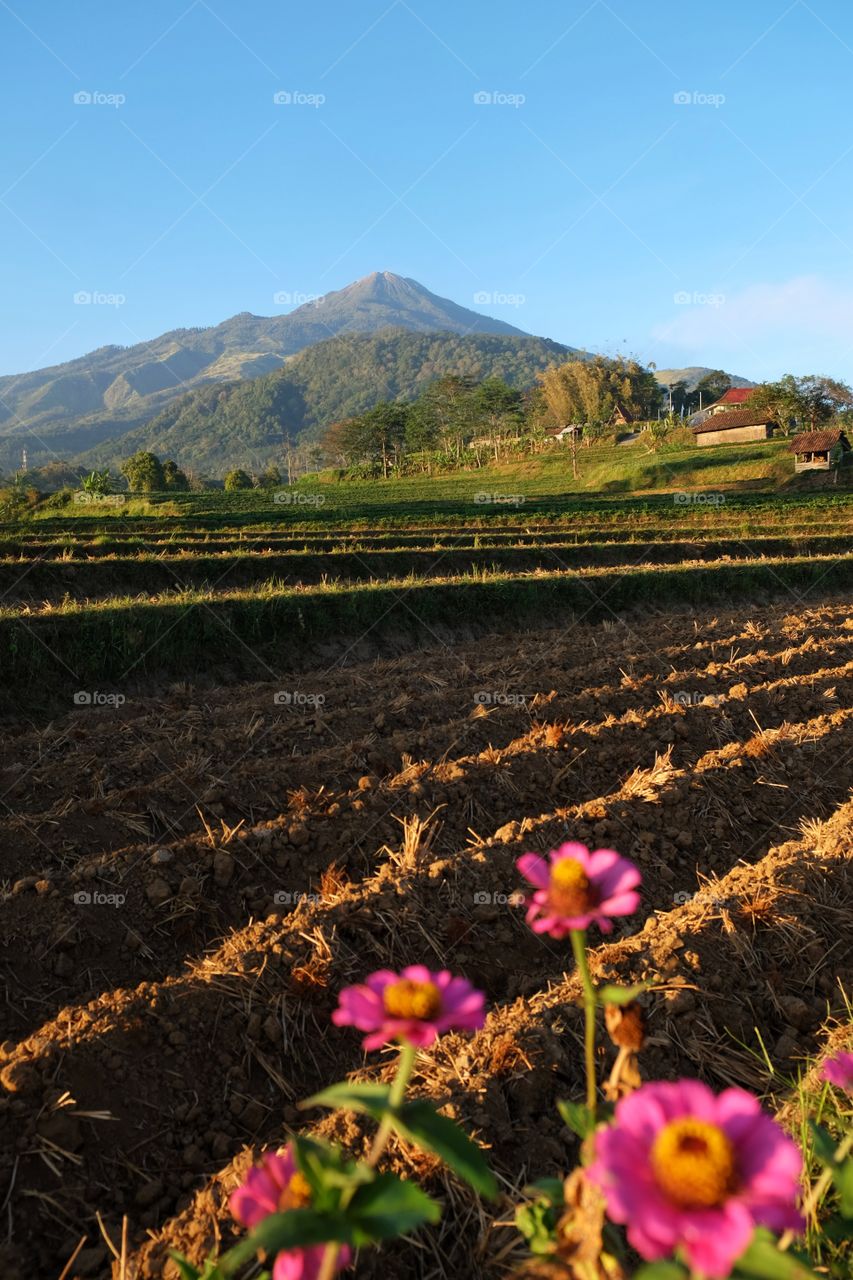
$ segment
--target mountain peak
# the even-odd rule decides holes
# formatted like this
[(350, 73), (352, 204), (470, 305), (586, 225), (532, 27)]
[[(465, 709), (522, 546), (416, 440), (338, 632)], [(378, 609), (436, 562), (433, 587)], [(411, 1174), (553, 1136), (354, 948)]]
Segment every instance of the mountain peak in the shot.
[(343, 330), (376, 330), (380, 328), (395, 327), (422, 332), (441, 331), (529, 336), (522, 330), (503, 321), (475, 312), (448, 299), (434, 294), (415, 279), (386, 270), (373, 272), (337, 290), (296, 308), (286, 319), (327, 326), (326, 338)]

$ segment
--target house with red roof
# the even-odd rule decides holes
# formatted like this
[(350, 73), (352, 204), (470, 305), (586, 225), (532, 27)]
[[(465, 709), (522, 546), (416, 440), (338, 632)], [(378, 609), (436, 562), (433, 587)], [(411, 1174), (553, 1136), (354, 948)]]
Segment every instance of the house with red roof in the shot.
[(727, 390), (717, 401), (708, 406), (705, 412), (710, 416), (720, 413), (742, 410), (749, 400), (755, 388), (738, 388), (732, 387)]

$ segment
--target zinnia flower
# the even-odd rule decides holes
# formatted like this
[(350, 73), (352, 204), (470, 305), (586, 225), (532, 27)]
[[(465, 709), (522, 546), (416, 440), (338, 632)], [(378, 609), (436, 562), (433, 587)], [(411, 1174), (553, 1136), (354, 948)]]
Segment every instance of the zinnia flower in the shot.
[[(260, 1166), (253, 1167), (248, 1173), (245, 1182), (232, 1193), (229, 1202), (230, 1211), (237, 1220), (250, 1229), (270, 1214), (310, 1207), (312, 1194), (310, 1185), (297, 1166), (289, 1145), (282, 1154), (266, 1153)], [(282, 1252), (277, 1255), (272, 1273), (273, 1280), (314, 1280), (319, 1275), (326, 1246), (321, 1244)], [(351, 1262), (351, 1250), (343, 1244), (338, 1255), (337, 1270), (345, 1268)]]
[(841, 1052), (825, 1062), (823, 1069), (823, 1077), (832, 1084), (853, 1094), (853, 1052)]
[(380, 970), (369, 976), (363, 984), (346, 988), (340, 992), (339, 1006), (331, 1016), (337, 1026), (353, 1026), (368, 1033), (363, 1042), (364, 1048), (370, 1050), (396, 1039), (406, 1040), (418, 1047), (427, 1047), (442, 1033), (451, 1029), (475, 1031), (483, 1026), (485, 997), (464, 978), (454, 976), (447, 970), (432, 972), (421, 964), (405, 967), (399, 974), (389, 970)]
[(632, 914), (639, 905), (639, 895), (635, 890), (643, 878), (636, 865), (612, 850), (600, 849), (591, 852), (585, 845), (570, 842), (561, 845), (549, 854), (550, 862), (535, 853), (525, 853), (515, 864), (536, 890), (527, 901), (527, 921), (535, 932), (547, 934), (561, 940), (574, 930), (583, 930), (595, 922), (604, 934), (612, 930), (611, 917)]
[(614, 1124), (596, 1134), (596, 1158), (588, 1174), (606, 1196), (609, 1217), (626, 1226), (629, 1243), (647, 1260), (659, 1260), (680, 1249), (695, 1272), (713, 1278), (729, 1276), (734, 1263), (748, 1246), (756, 1226), (763, 1225), (775, 1231), (802, 1230), (804, 1223), (796, 1207), (802, 1162), (798, 1147), (761, 1108), (755, 1096), (733, 1087), (717, 1095), (698, 1080), (649, 1083), (617, 1104)]

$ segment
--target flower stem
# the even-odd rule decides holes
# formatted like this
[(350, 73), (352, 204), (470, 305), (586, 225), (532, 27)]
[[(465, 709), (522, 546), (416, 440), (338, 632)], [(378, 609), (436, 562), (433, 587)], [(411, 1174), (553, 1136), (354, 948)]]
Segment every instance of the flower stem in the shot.
[(571, 938), (573, 953), (582, 982), (584, 994), (585, 1024), (584, 1046), (585, 1052), (586, 1087), (586, 1104), (594, 1123), (597, 1106), (597, 1089), (595, 1059), (596, 1017), (596, 993), (592, 981), (589, 968), (586, 947), (586, 930), (571, 930)]
[[(396, 1074), (391, 1086), (388, 1099), (389, 1111), (383, 1118), (375, 1135), (366, 1163), (370, 1167), (375, 1167), (387, 1145), (393, 1129), (394, 1120), (393, 1113), (404, 1101), (406, 1091), (414, 1066), (416, 1054), (415, 1046), (405, 1039), (401, 1045)], [(326, 1246), (317, 1280), (332, 1280), (335, 1274), (340, 1245), (336, 1242), (331, 1242)], [(341, 1198), (341, 1208), (346, 1208), (354, 1192), (354, 1189)]]

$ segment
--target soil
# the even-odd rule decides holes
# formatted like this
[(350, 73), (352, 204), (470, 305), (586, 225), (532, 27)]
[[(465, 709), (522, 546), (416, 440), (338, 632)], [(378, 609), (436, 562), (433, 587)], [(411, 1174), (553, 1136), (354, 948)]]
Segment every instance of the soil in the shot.
[(508, 1191), (505, 1205), (481, 1207), (432, 1160), (392, 1148), (391, 1164), (418, 1174), (447, 1204), (441, 1227), (359, 1262), (359, 1276), (502, 1276), (520, 1253), (506, 1220), (525, 1180), (567, 1169), (576, 1153), (554, 1103), (581, 1093), (579, 992), (567, 946), (533, 937), (509, 897), (519, 888), (514, 859), (569, 838), (617, 848), (643, 867), (643, 908), (592, 954), (594, 973), (625, 981), (657, 975), (662, 985), (645, 997), (651, 1037), (640, 1061), (645, 1076), (699, 1075), (715, 1085), (743, 1084), (781, 1105), (799, 1060), (816, 1051), (853, 985), (850, 764), (853, 759), (853, 621), (845, 599), (809, 609), (793, 606), (654, 616), (480, 638), (393, 658), (320, 666), (280, 683), (197, 689), (185, 682), (117, 706), (83, 706), (47, 724), (17, 723), (0, 746), (0, 839), (4, 849), (0, 955), (6, 991), (0, 1031), (0, 1144), (8, 1243), (0, 1246), (0, 1274), (13, 1280), (177, 1277), (167, 1249), (179, 1248), (195, 1261), (234, 1238), (226, 1196), (253, 1158), (310, 1127), (361, 1151), (369, 1135), (361, 1121), (299, 1112), (299, 1100), (345, 1074), (377, 1076), (385, 1059), (362, 1054), (358, 1035), (329, 1025), (339, 988), (377, 967), (421, 961), (463, 972), (489, 995), (487, 1027), (469, 1041), (452, 1035), (419, 1058), (414, 1084), (480, 1137)]

